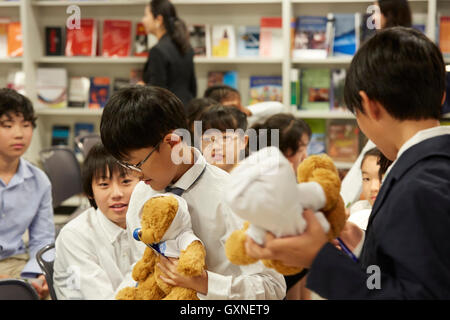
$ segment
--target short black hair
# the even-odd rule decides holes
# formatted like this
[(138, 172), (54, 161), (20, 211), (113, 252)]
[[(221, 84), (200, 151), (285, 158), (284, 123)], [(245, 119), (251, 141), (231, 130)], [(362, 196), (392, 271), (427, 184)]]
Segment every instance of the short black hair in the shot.
[(379, 31), (360, 48), (355, 55), (348, 70), (345, 83), (344, 98), (348, 109), (354, 114), (357, 110), (363, 112), (362, 103), (359, 92), (364, 91), (370, 99), (381, 103), (388, 113), (397, 120), (410, 120), (439, 119), (441, 115), (442, 101), (446, 85), (444, 60), (438, 47), (419, 31), (410, 28), (400, 27), (395, 27)]
[(201, 115), (201, 113), (205, 111), (208, 107), (219, 104), (220, 103), (215, 100), (210, 98), (206, 98), (202, 97), (203, 98), (195, 98), (190, 101), (186, 106), (186, 110), (188, 122), (189, 129), (194, 121), (199, 119)]
[(200, 116), (198, 120), (202, 121), (202, 134), (209, 129), (216, 129), (220, 131), (224, 132), (228, 129), (232, 129), (234, 130), (241, 129), (245, 132), (247, 128), (248, 123), (246, 114), (236, 108), (232, 107), (226, 107), (222, 105), (218, 104), (207, 108)]
[(183, 104), (173, 93), (166, 89), (154, 86), (131, 86), (120, 90), (113, 94), (105, 106), (102, 114), (100, 128), (102, 141), (105, 147), (116, 159), (121, 160), (132, 150), (149, 147), (154, 147), (163, 139), (165, 135), (177, 129), (183, 129), (187, 130), (187, 122)]
[(378, 0), (379, 5), (381, 13), (385, 16), (386, 20), (385, 28), (397, 26), (410, 27), (412, 26), (412, 16), (410, 7), (407, 0)]
[(8, 116), (8, 118), (10, 114), (21, 114), (25, 121), (30, 121), (34, 129), (36, 126), (36, 122), (37, 118), (35, 115), (33, 106), (31, 102), (28, 98), (14, 90), (9, 88), (0, 88), (0, 117), (4, 115)]
[(117, 173), (121, 176), (125, 176), (129, 171), (120, 165), (117, 161), (106, 149), (100, 142), (90, 149), (86, 158), (83, 163), (82, 172), (82, 180), (83, 192), (88, 198), (91, 205), (96, 209), (98, 207), (94, 198), (92, 186), (93, 181), (107, 176), (112, 177), (112, 175)]
[(221, 103), (233, 96), (236, 95), (240, 97), (240, 94), (238, 90), (230, 86), (223, 84), (219, 84), (208, 87), (205, 91), (204, 94), (205, 99), (206, 98), (210, 98), (215, 100)]
[(377, 158), (377, 163), (378, 163), (381, 153), (379, 149), (375, 147), (374, 147), (365, 152), (361, 161), (360, 169), (361, 167), (361, 170), (364, 163), (364, 162), (369, 156), (373, 156)]
[[(266, 146), (261, 144), (261, 130), (266, 128), (267, 140), (267, 146), (274, 146), (278, 143), (278, 147), (283, 154), (287, 157), (295, 154), (300, 147), (300, 143), (303, 136), (305, 133), (310, 138), (312, 133), (309, 125), (303, 120), (288, 113), (280, 113), (269, 117), (265, 122), (254, 124), (251, 128), (257, 131), (258, 144), (257, 149), (258, 150)], [(278, 130), (278, 141), (272, 141), (272, 130)], [(250, 150), (251, 153), (256, 150)]]

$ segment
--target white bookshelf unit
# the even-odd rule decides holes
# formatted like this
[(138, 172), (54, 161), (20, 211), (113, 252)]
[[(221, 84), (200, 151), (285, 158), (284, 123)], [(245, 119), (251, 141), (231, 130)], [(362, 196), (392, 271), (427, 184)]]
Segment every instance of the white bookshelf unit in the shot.
[[(281, 58), (238, 57), (234, 58), (221, 58), (195, 57), (195, 64), (198, 87), (198, 96), (202, 96), (206, 88), (208, 71), (221, 71), (234, 70), (238, 71), (238, 89), (242, 94), (243, 104), (248, 103), (249, 77), (255, 75), (281, 75), (283, 80), (283, 99), (286, 110), (294, 113), (302, 118), (343, 119), (354, 119), (353, 115), (347, 112), (318, 112), (293, 110), (290, 106), (290, 68), (345, 68), (350, 64), (351, 58), (333, 57), (321, 60), (312, 60), (292, 59), (290, 54), (291, 32), (291, 19), (299, 15), (325, 15), (330, 12), (358, 12), (365, 13), (368, 7), (373, 4), (373, 0), (172, 0), (176, 7), (179, 15), (186, 23), (217, 24), (231, 24), (236, 27), (246, 25), (259, 25), (261, 16), (281, 16), (283, 21), (282, 27), (284, 52)], [(24, 55), (20, 58), (0, 58), (0, 85), (4, 86), (8, 72), (13, 69), (22, 69), (25, 74), (25, 90), (28, 97), (36, 104), (36, 70), (40, 67), (66, 67), (69, 76), (106, 76), (112, 79), (118, 77), (128, 77), (131, 68), (143, 67), (146, 58), (129, 56), (122, 58), (45, 56), (45, 26), (64, 26), (70, 14), (66, 13), (67, 6), (75, 5), (80, 7), (82, 18), (94, 18), (100, 21), (107, 19), (127, 19), (135, 23), (141, 20), (147, 0), (111, 0), (97, 1), (23, 0), (13, 2), (0, 0), (1, 17), (9, 17), (22, 23)], [(56, 109), (37, 109), (38, 123), (32, 145), (24, 157), (37, 164), (39, 150), (50, 145), (51, 137), (51, 128), (53, 124), (66, 124), (72, 126), (75, 122), (84, 121), (94, 122), (98, 132), (102, 111), (77, 108)], [(436, 19), (439, 12), (450, 14), (450, 1), (436, 0), (409, 0), (413, 13), (425, 14), (427, 18), (426, 33), (433, 41), (436, 37)], [(339, 166), (346, 167), (346, 163)]]

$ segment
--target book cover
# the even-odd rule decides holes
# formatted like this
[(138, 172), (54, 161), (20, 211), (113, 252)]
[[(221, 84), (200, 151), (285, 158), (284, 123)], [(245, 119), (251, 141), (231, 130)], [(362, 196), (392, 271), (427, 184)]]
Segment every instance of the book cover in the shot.
[(36, 76), (37, 104), (37, 108), (44, 108), (48, 107), (53, 108), (63, 108), (67, 107), (67, 70), (63, 68), (38, 68)]
[(193, 48), (195, 56), (207, 57), (211, 56), (211, 40), (210, 29), (209, 25), (203, 24), (192, 24), (188, 26), (189, 36), (191, 47)]
[(259, 56), (260, 26), (239, 26), (238, 29), (238, 34), (237, 55), (242, 57), (251, 56)]
[(283, 55), (283, 45), (282, 22), (282, 17), (262, 17), (260, 20), (260, 48), (259, 53), (260, 57), (276, 57), (281, 58)]
[(357, 36), (357, 26), (361, 25), (357, 22), (356, 15), (351, 13), (347, 14), (343, 13), (333, 13), (334, 24), (334, 36), (332, 50), (334, 56), (353, 56), (357, 49), (359, 40)]
[(328, 111), (330, 107), (330, 69), (326, 68), (316, 69), (313, 68), (309, 69), (303, 69), (301, 72), (301, 79), (300, 84), (301, 88), (300, 109), (305, 110), (319, 110)]
[(89, 99), (90, 81), (89, 77), (70, 77), (69, 82), (69, 90), (68, 107), (85, 108), (88, 106)]
[(134, 55), (136, 56), (140, 56), (147, 57), (150, 48), (148, 46), (148, 37), (146, 33), (144, 25), (140, 22), (139, 21), (136, 25), (135, 39), (134, 42)]
[(5, 18), (0, 18), (0, 58), (4, 58), (8, 57), (8, 31), (9, 19)]
[(103, 24), (102, 43), (102, 57), (125, 57), (130, 55), (131, 49), (131, 39), (132, 25), (131, 21), (127, 20), (104, 20)]
[(223, 84), (230, 86), (236, 89), (238, 88), (238, 75), (237, 71), (210, 71), (209, 73), (208, 71), (207, 87), (210, 87), (214, 85)]
[(443, 54), (450, 54), (450, 16), (442, 16), (441, 18), (440, 16), (439, 37), (439, 46)]
[(129, 87), (130, 85), (130, 79), (126, 78), (115, 78), (113, 81), (113, 93), (123, 88)]
[(293, 58), (298, 58), (315, 59), (326, 58), (328, 54), (329, 46), (328, 46), (330, 39), (327, 39), (327, 28), (328, 18), (325, 16), (299, 16), (296, 20), (296, 26), (294, 42)]
[(98, 109), (103, 108), (106, 104), (109, 97), (110, 87), (110, 79), (107, 77), (91, 77), (90, 91), (89, 98), (89, 109)]
[(97, 25), (95, 19), (80, 19), (80, 29), (66, 29), (66, 35), (65, 56), (95, 56), (97, 51)]
[(346, 109), (344, 98), (344, 90), (346, 74), (346, 69), (331, 69), (330, 93), (330, 111), (345, 111)]
[(46, 43), (45, 54), (48, 56), (60, 56), (64, 55), (63, 44), (63, 28), (61, 27), (57, 27), (47, 26), (46, 28), (45, 26)]
[(8, 56), (11, 57), (20, 57), (23, 55), (22, 36), (21, 23), (19, 22), (10, 22), (8, 25)]
[(250, 76), (250, 99), (249, 103), (250, 105), (266, 101), (277, 101), (282, 102), (282, 76)]
[(328, 125), (327, 136), (327, 153), (334, 161), (351, 162), (355, 162), (359, 154), (359, 129), (355, 121), (335, 119), (330, 121)]
[(69, 143), (69, 139), (70, 127), (67, 125), (53, 125), (52, 128), (51, 144), (52, 146), (61, 145), (68, 145)]
[(212, 57), (226, 57), (230, 58), (236, 56), (236, 40), (235, 33), (233, 25), (212, 25)]
[(325, 153), (326, 149), (326, 119), (303, 119), (310, 127), (312, 132), (310, 142), (307, 148), (307, 151), (309, 155)]
[(297, 108), (300, 104), (300, 70), (298, 69), (291, 69), (290, 74), (290, 78), (291, 98), (291, 107), (293, 107)]

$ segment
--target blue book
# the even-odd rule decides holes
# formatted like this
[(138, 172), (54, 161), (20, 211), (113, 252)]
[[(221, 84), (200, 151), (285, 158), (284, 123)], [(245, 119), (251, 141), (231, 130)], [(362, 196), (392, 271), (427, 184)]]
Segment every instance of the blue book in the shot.
[(356, 27), (355, 14), (338, 14), (334, 14), (334, 35), (333, 54), (334, 56), (349, 55), (354, 55), (357, 49), (357, 42)]
[(300, 16), (296, 18), (296, 24), (294, 36), (294, 41), (292, 55), (293, 53), (293, 58), (326, 58), (328, 52), (329, 40), (327, 37), (327, 28), (328, 18), (325, 16)]
[(67, 125), (53, 125), (52, 130), (52, 137), (51, 144), (52, 146), (61, 145), (68, 145), (69, 135), (70, 131), (70, 127)]
[(250, 98), (249, 105), (266, 101), (277, 101), (282, 102), (282, 76), (250, 76)]
[(238, 35), (237, 54), (242, 57), (249, 56), (259, 56), (260, 26), (242, 26), (238, 28)]

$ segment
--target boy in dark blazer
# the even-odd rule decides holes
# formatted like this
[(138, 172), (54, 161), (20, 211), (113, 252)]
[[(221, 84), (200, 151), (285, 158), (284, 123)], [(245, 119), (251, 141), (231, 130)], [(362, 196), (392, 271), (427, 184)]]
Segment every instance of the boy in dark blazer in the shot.
[(304, 211), (309, 226), (303, 235), (278, 240), (269, 234), (264, 248), (248, 240), (247, 247), (248, 253), (256, 258), (278, 259), (289, 265), (310, 267), (307, 287), (327, 299), (450, 299), (450, 126), (438, 126), (442, 104), (445, 98), (445, 65), (439, 48), (421, 33), (411, 29), (396, 27), (379, 32), (360, 49), (353, 59), (346, 79), (345, 90), (345, 100), (348, 107), (355, 115), (361, 129), (378, 147), (385, 156), (394, 162), (386, 176), (370, 216), (360, 260), (356, 262), (330, 244), (311, 211)]

